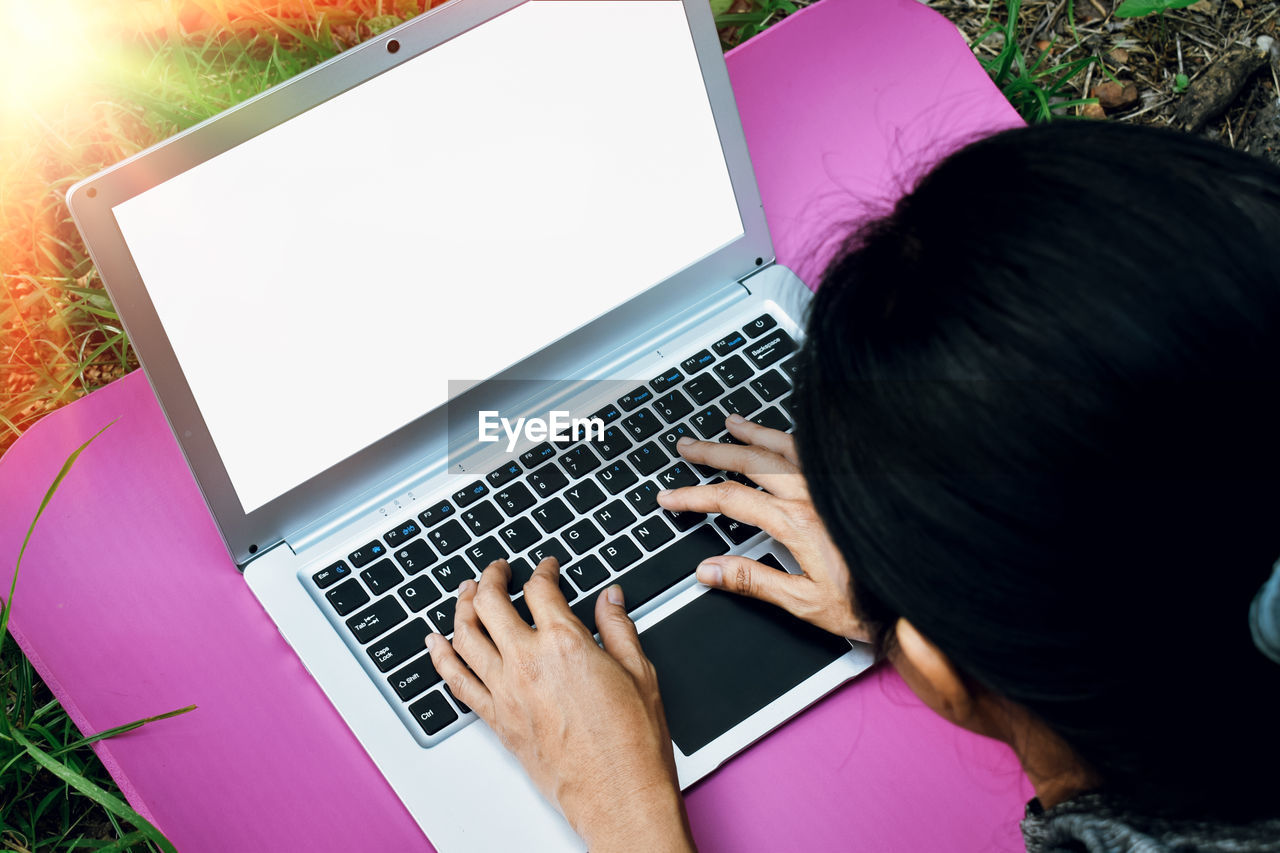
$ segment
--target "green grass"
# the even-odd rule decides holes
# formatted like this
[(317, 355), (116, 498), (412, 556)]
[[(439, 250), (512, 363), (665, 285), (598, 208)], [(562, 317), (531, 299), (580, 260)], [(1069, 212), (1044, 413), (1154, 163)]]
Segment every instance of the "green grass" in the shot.
[[(109, 71), (85, 82), (74, 95), (39, 114), (5, 115), (0, 102), (0, 405), (0, 453), (41, 416), (137, 368), (136, 357), (65, 208), (62, 196), (76, 181), (266, 89), (419, 12), (427, 0), (294, 0), (286, 16), (279, 0), (238, 0), (232, 15), (229, 0), (189, 0), (183, 9), (197, 14), (119, 39), (119, 53)], [(0, 690), (4, 703), (0, 734), (0, 848), (16, 851), (165, 850), (167, 843), (126, 805), (90, 746), (92, 740), (129, 730), (150, 721), (141, 721), (84, 739), (21, 653), (0, 628)], [(748, 9), (717, 18), (725, 49), (756, 35), (809, 0), (753, 0)], [(0, 19), (0, 52), (8, 29)], [(7, 624), (9, 596), (0, 622)]]

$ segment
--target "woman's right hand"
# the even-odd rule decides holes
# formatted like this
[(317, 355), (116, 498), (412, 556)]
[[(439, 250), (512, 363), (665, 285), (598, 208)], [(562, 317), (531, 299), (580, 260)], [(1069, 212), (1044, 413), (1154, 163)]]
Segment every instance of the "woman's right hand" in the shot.
[(727, 555), (708, 558), (697, 567), (697, 578), (704, 584), (770, 602), (823, 629), (851, 639), (868, 640), (867, 630), (855, 616), (849, 571), (813, 507), (791, 436), (732, 415), (725, 421), (731, 435), (743, 445), (681, 439), (677, 449), (688, 461), (727, 471), (742, 473), (764, 488), (763, 492), (733, 481), (688, 487), (661, 492), (657, 502), (667, 510), (722, 514), (760, 528), (790, 550), (804, 574), (794, 575), (740, 556)]

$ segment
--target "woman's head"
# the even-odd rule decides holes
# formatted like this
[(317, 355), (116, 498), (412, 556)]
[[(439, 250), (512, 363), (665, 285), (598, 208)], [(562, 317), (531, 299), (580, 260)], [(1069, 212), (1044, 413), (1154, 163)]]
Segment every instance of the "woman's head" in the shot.
[(940, 163), (883, 218), (857, 228), (828, 269), (812, 307), (795, 407), (798, 446), (817, 509), (849, 564), (862, 617), (886, 645), (900, 618), (940, 650), (965, 682), (1023, 708), (1064, 740), (1105, 788), (1155, 808), (1229, 816), (1277, 812), (1274, 792), (1245, 780), (1271, 777), (1280, 765), (1280, 668), (1254, 649), (1248, 626), (1249, 603), (1280, 553), (1280, 171), (1253, 158), (1183, 135), (1104, 123), (1071, 123), (1008, 131), (970, 145)]

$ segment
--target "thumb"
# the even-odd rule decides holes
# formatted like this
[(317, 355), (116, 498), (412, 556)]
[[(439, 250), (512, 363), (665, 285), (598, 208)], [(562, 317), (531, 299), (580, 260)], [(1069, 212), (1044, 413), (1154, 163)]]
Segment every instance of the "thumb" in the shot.
[(730, 554), (709, 558), (697, 566), (697, 580), (703, 584), (767, 602), (792, 612), (798, 601), (796, 583), (804, 583), (807, 579), (744, 557)]
[(622, 588), (615, 583), (601, 592), (596, 601), (595, 612), (596, 625), (605, 651), (617, 660), (635, 677), (642, 675), (642, 667), (646, 659), (641, 648), (637, 630), (634, 623), (627, 614)]

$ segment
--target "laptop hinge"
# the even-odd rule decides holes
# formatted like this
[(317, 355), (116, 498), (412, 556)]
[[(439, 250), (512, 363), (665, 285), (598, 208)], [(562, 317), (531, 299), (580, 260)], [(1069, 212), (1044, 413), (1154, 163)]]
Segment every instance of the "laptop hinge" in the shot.
[(749, 279), (767, 270), (776, 262), (776, 258), (769, 258), (756, 267), (745, 275), (736, 280), (746, 290), (748, 294), (752, 294), (751, 287), (748, 283)]
[[(378, 516), (386, 517), (393, 524), (412, 507), (428, 497), (422, 488), (446, 469), (447, 461), (442, 455), (432, 463), (426, 458), (384, 481), (384, 485), (324, 516), (285, 535), (281, 542), (296, 555), (341, 534), (348, 527), (362, 527)], [(582, 375), (609, 375), (622, 368), (626, 363), (643, 356), (700, 322), (714, 316), (728, 305), (751, 293), (742, 280), (736, 280), (742, 289), (726, 283), (695, 306), (695, 311), (682, 313), (678, 318), (665, 317), (652, 327), (600, 356), (582, 369)], [(467, 450), (455, 447), (451, 452), (454, 462), (470, 470), (476, 461)], [(490, 448), (486, 453), (497, 453)]]

